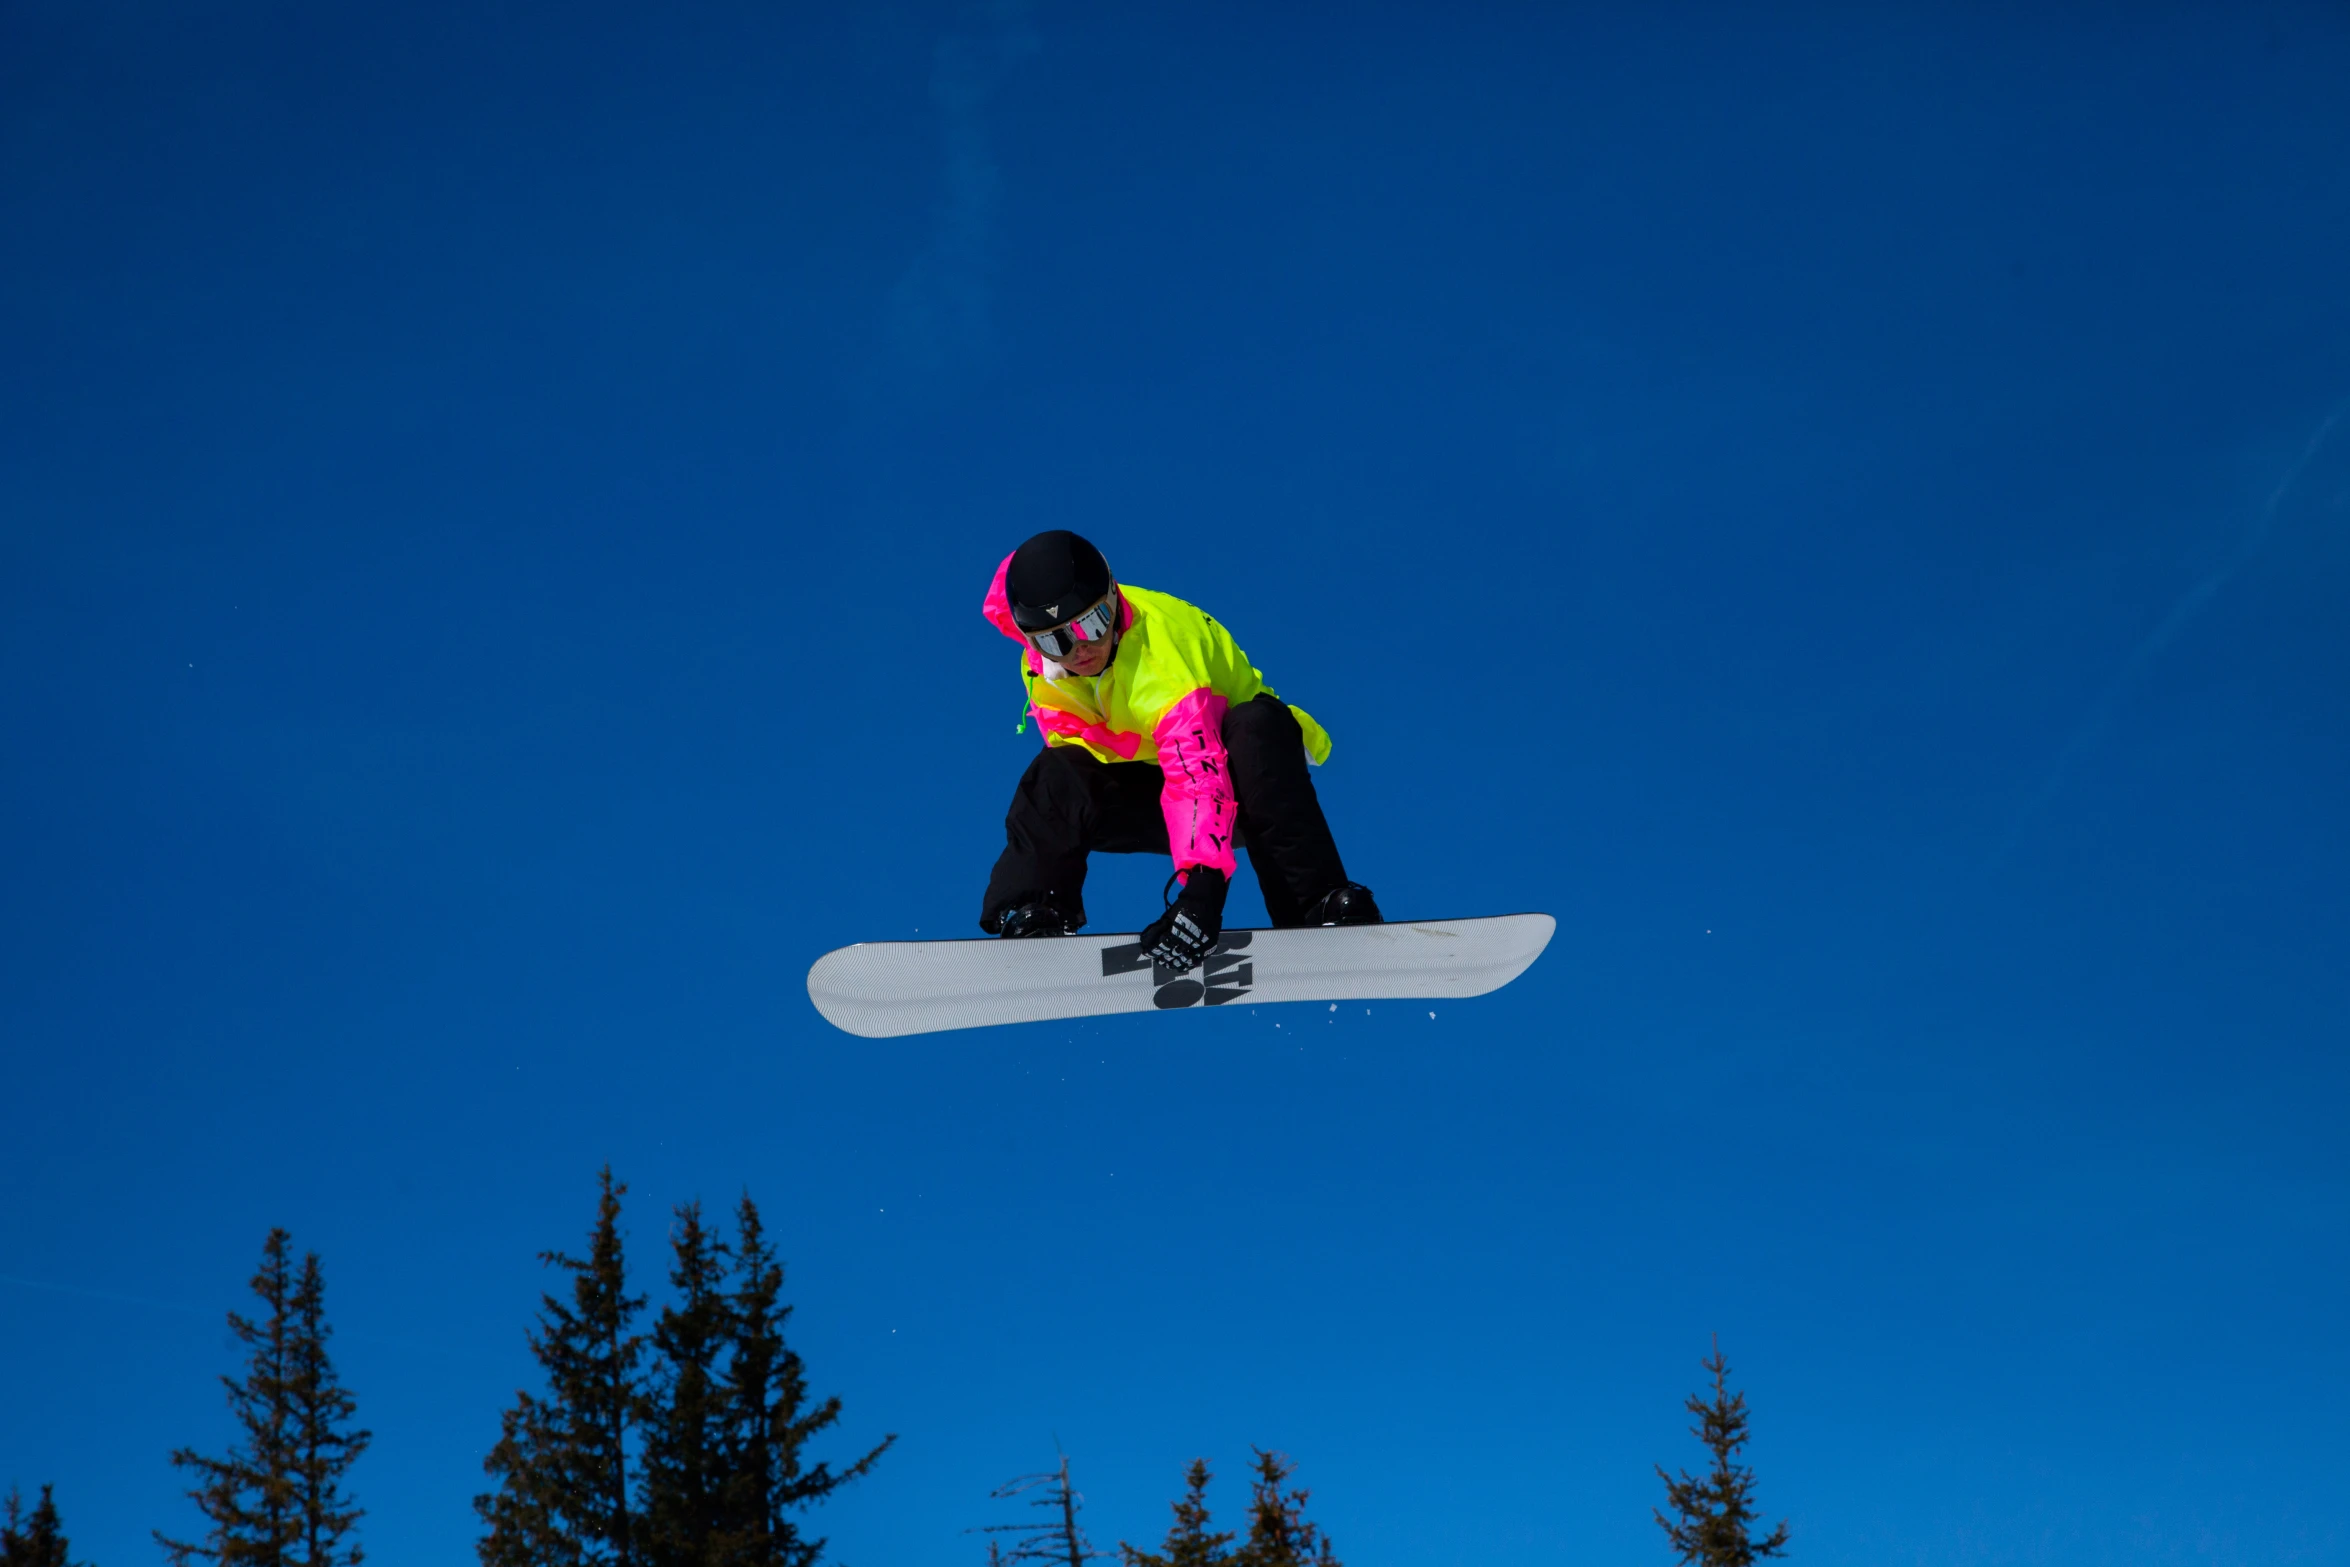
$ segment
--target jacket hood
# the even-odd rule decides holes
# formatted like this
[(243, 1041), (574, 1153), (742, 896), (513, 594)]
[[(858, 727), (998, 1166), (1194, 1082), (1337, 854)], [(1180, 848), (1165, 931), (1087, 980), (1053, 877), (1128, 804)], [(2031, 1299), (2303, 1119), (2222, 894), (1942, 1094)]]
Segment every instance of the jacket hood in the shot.
[(1006, 636), (1026, 647), (1030, 645), (1014, 620), (1008, 596), (1007, 579), (1014, 554), (1007, 554), (997, 568), (983, 605), (983, 614), (987, 620)]
[[(1043, 662), (1013, 618), (1006, 580), (1014, 555), (1007, 554), (997, 568), (983, 604), (983, 616), (1002, 633), (1019, 644), (1028, 657), (1031, 674), (1041, 672)], [(1122, 634), (1132, 628), (1134, 617), (1134, 607), (1121, 587), (1118, 631)]]

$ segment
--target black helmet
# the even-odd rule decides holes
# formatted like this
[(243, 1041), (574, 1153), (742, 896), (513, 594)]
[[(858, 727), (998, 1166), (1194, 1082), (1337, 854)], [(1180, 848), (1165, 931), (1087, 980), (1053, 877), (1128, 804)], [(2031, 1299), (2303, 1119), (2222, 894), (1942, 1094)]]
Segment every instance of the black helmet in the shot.
[(1066, 624), (1110, 593), (1112, 578), (1105, 559), (1091, 543), (1071, 531), (1055, 530), (1038, 534), (1021, 544), (1012, 558), (1006, 577), (1006, 589), (1015, 623), (1025, 631), (1041, 631)]

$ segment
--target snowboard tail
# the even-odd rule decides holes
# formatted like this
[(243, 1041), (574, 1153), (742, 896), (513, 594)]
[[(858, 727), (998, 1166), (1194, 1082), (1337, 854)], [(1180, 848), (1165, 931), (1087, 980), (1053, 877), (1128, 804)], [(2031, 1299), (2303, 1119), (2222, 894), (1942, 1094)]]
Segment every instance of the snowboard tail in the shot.
[(1556, 927), (1548, 914), (1515, 915), (1342, 927), (1226, 931), (1200, 965), (1177, 971), (1152, 962), (1134, 935), (864, 943), (826, 953), (806, 978), (811, 1000), (824, 1018), (851, 1034), (877, 1038), (962, 1028), (1249, 1002), (1456, 999), (1486, 994), (1514, 980), (1542, 953)]

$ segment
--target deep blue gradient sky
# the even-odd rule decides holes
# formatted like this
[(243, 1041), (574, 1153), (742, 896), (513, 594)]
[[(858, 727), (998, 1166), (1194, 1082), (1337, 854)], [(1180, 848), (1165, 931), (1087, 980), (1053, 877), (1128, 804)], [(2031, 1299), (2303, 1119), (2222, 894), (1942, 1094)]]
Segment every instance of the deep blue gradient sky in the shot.
[[(1665, 1561), (1651, 1464), (1694, 1460), (1678, 1405), (1717, 1331), (1756, 1407), (1753, 1462), (1804, 1563), (2348, 1563), (2350, 1109), (2350, 17), (2339, 4), (1487, 8), (117, 4), (33, 0), (0, 14), (0, 1483), (54, 1481), (79, 1556), (122, 1567), (192, 1520), (165, 1454), (225, 1441), (223, 1327), (272, 1223), (324, 1254), (343, 1365), (378, 1439), (355, 1477), (379, 1567), (469, 1560), (479, 1459), (528, 1364), (540, 1248), (578, 1246), (609, 1159), (649, 1278), (673, 1202), (757, 1195), (788, 1257), (799, 1344), (858, 1442), (902, 1432), (899, 1452), (822, 1516), (849, 1567), (977, 1562), (990, 1485), (1070, 1452), (1098, 1541), (1157, 1539), (1186, 1459), (1215, 1460), (1229, 1507), (1251, 1441), (1290, 1450), (1349, 1566)], [(1337, 741), (1320, 785), (1352, 869), (1396, 916), (1553, 910), (1559, 938), (1524, 981), (1475, 1004), (1197, 1013), (865, 1043), (827, 1029), (804, 999), (807, 963), (850, 940), (968, 934), (1019, 767), (1012, 652), (976, 613), (999, 555), (1052, 525), (1096, 537), (1126, 579), (1205, 603)], [(1163, 871), (1124, 861), (1096, 877), (1101, 928), (1139, 924)]]

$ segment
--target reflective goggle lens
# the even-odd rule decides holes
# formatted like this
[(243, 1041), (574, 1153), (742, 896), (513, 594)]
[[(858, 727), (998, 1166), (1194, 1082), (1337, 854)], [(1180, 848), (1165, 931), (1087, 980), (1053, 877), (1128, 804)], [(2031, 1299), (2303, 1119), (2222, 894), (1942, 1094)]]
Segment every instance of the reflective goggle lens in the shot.
[(1081, 644), (1100, 640), (1110, 634), (1116, 622), (1119, 602), (1118, 596), (1114, 590), (1109, 596), (1065, 625), (1028, 634), (1028, 639), (1039, 652), (1057, 661), (1065, 657)]

